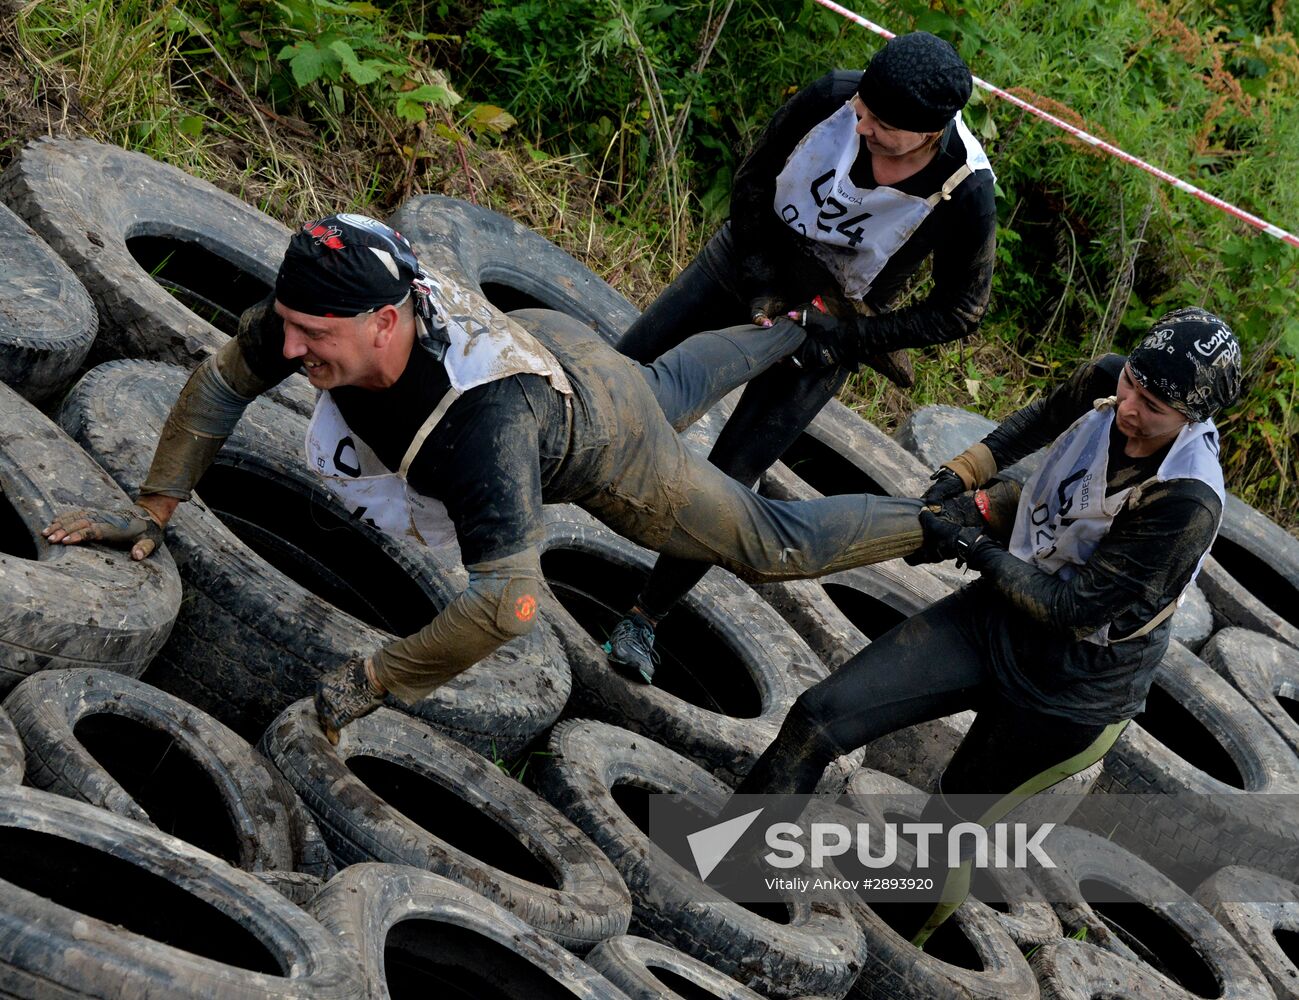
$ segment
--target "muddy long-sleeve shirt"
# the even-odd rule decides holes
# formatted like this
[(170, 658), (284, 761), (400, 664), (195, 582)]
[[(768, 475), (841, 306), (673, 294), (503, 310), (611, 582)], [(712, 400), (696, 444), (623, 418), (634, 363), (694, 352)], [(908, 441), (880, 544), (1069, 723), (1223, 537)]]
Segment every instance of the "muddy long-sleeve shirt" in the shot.
[[(375, 657), (380, 678), (398, 696), (410, 701), (481, 659), (502, 643), (533, 628), (532, 612), (542, 583), (539, 558), (544, 526), (543, 503), (576, 500), (602, 477), (597, 466), (613, 433), (607, 392), (580, 371), (583, 361), (560, 357), (571, 375), (572, 397), (561, 396), (542, 375), (518, 374), (471, 388), (456, 399), (422, 445), (405, 477), (410, 489), (443, 502), (455, 529), (462, 560), (470, 574), (470, 585), (423, 630), (385, 646)], [(330, 393), (346, 423), (390, 470), (399, 468), (406, 448), (450, 384), (444, 366), (418, 343), (397, 382), (380, 392), (340, 386)], [(259, 393), (289, 376), (300, 363), (283, 358), (284, 326), (267, 301), (245, 313), (236, 344), (239, 366), (248, 371), (243, 388)]]
[[(990, 631), (991, 657), (998, 677), (1012, 701), (1082, 722), (1108, 724), (1140, 712), (1154, 671), (1170, 639), (1168, 620), (1143, 637), (1102, 646), (1083, 639), (1109, 623), (1112, 637), (1133, 635), (1181, 593), (1213, 540), (1221, 514), (1221, 501), (1210, 486), (1195, 479), (1180, 478), (1150, 485), (1123, 506), (1091, 557), (1068, 579), (1041, 570), (993, 543), (980, 544), (976, 561), (985, 585), (996, 591), (998, 627)], [(1047, 396), (1014, 413), (984, 439), (1001, 469), (1050, 442), (1093, 407), (1095, 400), (1113, 395), (1126, 358), (1110, 354), (1084, 366)], [(1115, 428), (1111, 433), (1106, 494), (1144, 482), (1160, 468), (1169, 448), (1144, 458), (1128, 458), (1123, 452), (1125, 438)]]
[[(886, 263), (863, 301), (877, 315), (861, 317), (858, 323), (862, 336), (861, 355), (940, 343), (973, 333), (987, 309), (994, 263), (996, 218), (992, 174), (978, 169), (941, 201)], [(785, 286), (790, 254), (810, 260), (809, 241), (781, 221), (773, 207), (777, 178), (793, 150), (810, 130), (841, 108), (855, 93), (861, 72), (836, 71), (825, 75), (795, 94), (776, 112), (736, 174), (731, 203), (731, 230), (739, 265), (738, 285), (747, 299), (772, 294), (793, 306), (807, 290)], [(966, 151), (954, 124), (949, 124), (941, 139), (938, 155), (915, 175), (890, 186), (921, 198), (932, 195), (966, 161)], [(888, 311), (922, 263), (932, 255), (933, 288), (925, 298), (893, 311)], [(862, 189), (876, 187), (869, 152), (859, 136), (860, 150), (849, 174), (854, 184)], [(823, 270), (826, 286), (834, 286), (834, 279)]]

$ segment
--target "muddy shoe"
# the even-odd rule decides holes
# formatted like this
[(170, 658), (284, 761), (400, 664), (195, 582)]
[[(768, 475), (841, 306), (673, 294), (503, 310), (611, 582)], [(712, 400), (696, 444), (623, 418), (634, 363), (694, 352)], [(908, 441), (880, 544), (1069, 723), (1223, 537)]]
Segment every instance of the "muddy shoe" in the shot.
[(354, 657), (338, 668), (322, 675), (317, 684), (314, 699), (314, 703), (320, 727), (332, 745), (338, 744), (340, 730), (353, 721), (372, 712), (383, 703), (385, 696), (376, 692), (367, 677), (364, 658)]
[(603, 648), (611, 664), (627, 672), (634, 670), (647, 683), (651, 685), (658, 657), (653, 649), (655, 638), (654, 627), (649, 619), (637, 612), (632, 612), (629, 616), (618, 622)]

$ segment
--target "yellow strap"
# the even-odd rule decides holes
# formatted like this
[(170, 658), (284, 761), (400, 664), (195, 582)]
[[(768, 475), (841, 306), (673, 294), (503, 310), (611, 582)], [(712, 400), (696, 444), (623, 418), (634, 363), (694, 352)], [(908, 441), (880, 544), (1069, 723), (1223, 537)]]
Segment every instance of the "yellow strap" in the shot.
[(402, 480), (406, 478), (410, 467), (425, 441), (447, 410), (461, 394), (458, 390), (451, 386), (447, 391), (414, 436), (401, 462), (398, 473)]

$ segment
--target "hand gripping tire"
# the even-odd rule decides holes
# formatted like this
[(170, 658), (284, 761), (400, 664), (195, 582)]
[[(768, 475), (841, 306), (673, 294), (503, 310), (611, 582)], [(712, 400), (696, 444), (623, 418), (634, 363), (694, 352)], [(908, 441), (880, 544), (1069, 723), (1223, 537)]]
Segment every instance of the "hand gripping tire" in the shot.
[[(150, 358), (193, 368), (236, 332), (240, 313), (269, 294), (291, 233), (282, 224), (207, 182), (142, 154), (85, 139), (43, 138), (27, 144), (0, 178), (0, 196), (63, 258), (81, 280), (99, 312), (99, 333), (90, 352), (92, 363), (115, 358)], [(310, 413), (315, 393), (303, 377), (294, 375), (271, 393), (302, 414)]]
[(1159, 871), (1113, 842), (1075, 827), (1059, 826), (1048, 835), (1042, 847), (1056, 867), (1033, 866), (1029, 872), (1055, 906), (1067, 936), (1079, 936), (1133, 964), (1145, 966), (1165, 982), (1162, 990), (1150, 996), (1181, 998), (1212, 996), (1225, 1000), (1251, 1000), (1268, 995), (1270, 988), (1252, 959), (1210, 913)]
[(0, 709), (0, 785), (17, 785), (22, 783), (24, 774), (24, 753), (22, 743), (12, 722), (4, 711)]
[(640, 312), (600, 277), (551, 242), (504, 215), (461, 200), (440, 195), (422, 195), (406, 200), (388, 222), (411, 241), (425, 266), (481, 294), (502, 311), (538, 306), (562, 312), (593, 328), (607, 342), (614, 343)]
[(58, 392), (69, 384), (93, 343), (98, 327), (94, 306), (76, 276), (22, 219), (0, 204), (0, 379), (27, 399), (38, 402)]
[(574, 997), (584, 1000), (626, 1000), (625, 995), (592, 968), (494, 902), (453, 881), (417, 868), (380, 864), (356, 864), (339, 873), (311, 903), (307, 909), (331, 931), (359, 965), (372, 1000), (389, 1000), (390, 996), (463, 997), (512, 997), (545, 1000)]
[(1281, 946), (1278, 932), (1283, 932), (1291, 941), (1299, 929), (1299, 885), (1253, 869), (1226, 866), (1197, 887), (1194, 896), (1231, 934), (1250, 956), (1269, 981), (1278, 1000), (1299, 1000), (1299, 967), (1296, 963), (1293, 948), (1288, 951)]
[[(248, 408), (196, 491), (198, 500), (178, 507), (165, 535), (186, 582), (186, 601), (174, 636), (148, 675), (148, 681), (197, 705), (253, 742), (288, 704), (312, 693), (318, 674), (357, 653), (369, 654), (396, 633), (414, 632), (466, 587), (467, 576), (457, 556), (407, 539), (395, 539), (348, 515), (316, 481), (302, 456), (306, 420), (269, 400), (259, 399)], [(484, 753), (514, 754), (557, 719), (572, 687), (568, 666), (543, 614), (531, 634), (512, 641), (408, 710)], [(132, 487), (144, 478), (159, 430), (186, 377), (180, 369), (146, 362), (110, 362), (85, 375), (64, 402), (59, 418), (110, 473)]]
[(24, 680), (3, 703), (22, 738), (27, 760), (27, 783), (157, 827), (248, 871), (298, 870), (326, 878), (335, 872), (325, 843), (293, 789), (266, 760), (234, 732), (196, 708), (141, 681), (98, 670), (46, 671)]
[(634, 603), (638, 588), (654, 563), (654, 555), (615, 534), (584, 512), (567, 504), (546, 507), (546, 533), (541, 563), (554, 599), (557, 631), (573, 670), (577, 704), (587, 713), (647, 735), (687, 757), (728, 783), (737, 784), (775, 736), (786, 712), (800, 692), (827, 675), (824, 667), (803, 641), (749, 587), (715, 567), (659, 626), (655, 649), (662, 659), (652, 686), (628, 678), (611, 666), (601, 646), (611, 628)]
[(370, 861), (409, 865), (438, 873), (486, 897), (569, 949), (582, 954), (603, 939), (625, 932), (630, 921), (631, 899), (616, 869), (591, 841), (557, 810), (493, 764), (416, 719), (382, 708), (342, 729), (337, 748), (326, 741), (309, 700), (292, 705), (269, 728), (262, 742), (267, 754), (312, 809), (334, 853), (342, 864)]
[(362, 1000), (364, 988), (358, 969), (324, 927), (253, 876), (155, 829), (90, 805), (30, 788), (0, 787), (0, 936), (6, 943), (0, 958), (0, 992), (9, 997), (184, 998), (199, 1000)]
[(763, 1000), (760, 995), (698, 960), (664, 944), (631, 934), (606, 940), (586, 956), (586, 961), (627, 994), (633, 1000), (667, 1000), (686, 996), (694, 998), (715, 997), (725, 1000)]
[(141, 674), (168, 637), (180, 605), (181, 583), (170, 554), (164, 549), (142, 562), (133, 562), (126, 553), (94, 545), (48, 545), (39, 533), (57, 514), (80, 508), (108, 510), (130, 507), (130, 500), (105, 472), (54, 423), (7, 386), (0, 386), (0, 535), (0, 696), (33, 671), (72, 666), (97, 667), (135, 676)]
[(1299, 877), (1299, 840), (1296, 836), (1292, 795), (1299, 793), (1299, 760), (1265, 719), (1221, 677), (1177, 643), (1171, 643), (1157, 671), (1145, 711), (1135, 718), (1105, 757), (1102, 775), (1076, 822), (1126, 847), (1184, 886), (1194, 887), (1210, 872), (1231, 863), (1267, 868), (1285, 877)]
[(804, 898), (789, 897), (789, 923), (775, 923), (740, 906), (699, 881), (646, 836), (613, 798), (615, 785), (631, 785), (643, 791), (688, 794), (720, 810), (729, 793), (727, 787), (687, 759), (639, 735), (598, 722), (571, 720), (559, 723), (551, 733), (549, 747), (553, 755), (540, 776), (541, 792), (593, 839), (621, 872), (633, 899), (633, 931), (682, 950), (754, 990), (778, 999), (810, 994), (842, 996), (859, 972), (866, 945), (845, 903), (819, 897), (814, 905)]
[(1228, 627), (1217, 632), (1201, 650), (1202, 659), (1233, 685), (1273, 726), (1293, 751), (1299, 751), (1299, 724), (1282, 703), (1281, 697), (1293, 702), (1299, 692), (1299, 650), (1266, 635), (1237, 627)]

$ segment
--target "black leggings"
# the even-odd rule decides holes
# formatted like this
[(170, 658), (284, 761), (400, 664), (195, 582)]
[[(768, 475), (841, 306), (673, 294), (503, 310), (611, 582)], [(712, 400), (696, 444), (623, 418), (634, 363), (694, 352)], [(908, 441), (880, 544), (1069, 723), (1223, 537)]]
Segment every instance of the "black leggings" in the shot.
[[(976, 718), (939, 780), (940, 794), (932, 795), (921, 821), (946, 823), (968, 821), (987, 826), (1000, 820), (1018, 803), (1101, 760), (1127, 723), (1087, 724), (1017, 706), (1003, 698), (985, 656), (987, 630), (1004, 626), (988, 621), (987, 608), (996, 595), (976, 584), (945, 598), (876, 639), (826, 679), (803, 693), (791, 708), (778, 735), (736, 791), (745, 794), (811, 794), (829, 762), (892, 731), (969, 709), (977, 710)], [(947, 872), (938, 906), (920, 908), (913, 928), (919, 945), (962, 903), (969, 891), (972, 864), (968, 862)], [(767, 806), (763, 824), (796, 820), (805, 800), (798, 798), (784, 804), (777, 800)], [(961, 795), (959, 809), (949, 800)]]
[(778, 734), (737, 790), (742, 793), (811, 793), (829, 762), (890, 732), (973, 708), (979, 714), (940, 779), (945, 794), (1005, 794), (1017, 789), (1052, 764), (1069, 759), (1091, 745), (1107, 726), (1084, 723), (1015, 706), (1001, 696), (985, 655), (987, 629), (1004, 627), (990, 622), (986, 610), (996, 595), (978, 584), (958, 591), (894, 627), (796, 700)]
[[(749, 383), (711, 451), (708, 461), (738, 481), (749, 487), (785, 453), (847, 379), (850, 369), (839, 367), (810, 371), (783, 364), (771, 367)], [(736, 269), (729, 227), (724, 227), (622, 336), (617, 346), (622, 353), (646, 364), (697, 332), (724, 328), (750, 322), (749, 305), (735, 289), (731, 277)], [(659, 559), (638, 600), (640, 608), (655, 619), (665, 614), (706, 574), (710, 564), (663, 556)], [(798, 275), (795, 284), (805, 284), (809, 300), (817, 293), (816, 277)]]

